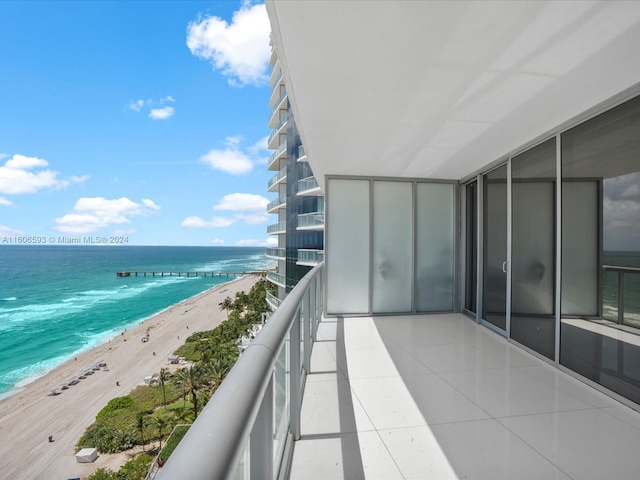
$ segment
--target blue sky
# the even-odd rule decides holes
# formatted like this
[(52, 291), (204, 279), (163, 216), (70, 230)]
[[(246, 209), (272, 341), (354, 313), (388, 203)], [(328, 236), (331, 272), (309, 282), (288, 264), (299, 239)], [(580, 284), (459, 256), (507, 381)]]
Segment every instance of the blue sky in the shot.
[(268, 245), (266, 225), (273, 222), (265, 212), (267, 200), (266, 183), (273, 173), (266, 170), (269, 107), (269, 24), (264, 5), (237, 1), (144, 1), (28, 2), (0, 1), (0, 246), (16, 237), (44, 237), (53, 244), (61, 237), (123, 236), (135, 245)]

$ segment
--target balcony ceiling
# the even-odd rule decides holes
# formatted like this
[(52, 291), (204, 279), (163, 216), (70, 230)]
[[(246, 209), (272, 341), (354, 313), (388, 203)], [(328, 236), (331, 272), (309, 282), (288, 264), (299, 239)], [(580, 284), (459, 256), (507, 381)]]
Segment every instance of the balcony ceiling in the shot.
[(322, 188), (325, 174), (461, 179), (597, 105), (636, 86), (640, 81), (640, 2), (524, 1), (511, 2), (447, 1), (291, 1), (267, 0), (267, 7), (290, 100), (309, 160)]

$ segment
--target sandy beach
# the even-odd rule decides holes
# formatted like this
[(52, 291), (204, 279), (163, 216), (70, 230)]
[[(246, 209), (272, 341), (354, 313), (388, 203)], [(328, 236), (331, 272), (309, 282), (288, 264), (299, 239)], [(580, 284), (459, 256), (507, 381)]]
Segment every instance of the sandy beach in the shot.
[[(113, 457), (102, 455), (93, 464), (80, 464), (75, 462), (75, 445), (86, 428), (93, 423), (96, 415), (112, 398), (125, 395), (138, 385), (144, 384), (144, 377), (157, 373), (168, 364), (167, 358), (194, 332), (212, 329), (226, 318), (226, 313), (220, 310), (219, 304), (227, 295), (233, 298), (238, 291), (248, 291), (258, 278), (248, 276), (217, 287), (186, 300), (146, 320), (135, 327), (117, 335), (108, 342), (80, 355), (26, 386), (22, 391), (0, 402), (0, 479), (19, 480), (84, 478), (102, 466), (117, 469), (117, 463), (124, 459), (124, 455)], [(101, 369), (55, 396), (50, 396), (51, 389), (99, 361), (106, 362), (108, 370)], [(150, 340), (144, 343), (140, 340), (148, 329)], [(53, 436), (53, 442), (48, 441), (49, 436)]]

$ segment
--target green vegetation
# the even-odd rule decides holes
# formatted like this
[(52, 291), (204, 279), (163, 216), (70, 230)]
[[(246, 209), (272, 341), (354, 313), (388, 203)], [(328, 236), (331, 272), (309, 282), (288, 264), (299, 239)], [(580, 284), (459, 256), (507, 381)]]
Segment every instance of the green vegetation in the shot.
[(136, 480), (145, 478), (149, 470), (153, 458), (146, 454), (141, 454), (125, 463), (117, 473), (109, 469), (101, 468), (88, 477), (87, 480)]
[[(137, 387), (129, 395), (112, 399), (96, 416), (96, 422), (88, 428), (78, 442), (77, 448), (96, 447), (100, 453), (114, 453), (126, 450), (140, 444), (143, 449), (158, 440), (158, 450), (162, 449), (162, 439), (178, 424), (191, 423), (220, 385), (238, 357), (236, 342), (254, 324), (261, 323), (262, 313), (270, 310), (266, 302), (266, 292), (274, 287), (262, 277), (252, 288), (249, 293), (238, 292), (233, 300), (228, 299), (220, 304), (220, 308), (227, 311), (227, 319), (211, 331), (192, 334), (175, 353), (194, 362), (190, 367), (180, 369), (172, 375), (164, 367), (159, 373), (157, 382), (151, 385)], [(99, 468), (89, 479), (93, 480), (134, 479), (144, 478), (152, 458), (142, 454), (124, 465), (118, 473)], [(165, 462), (189, 427), (177, 430), (160, 454)]]
[(166, 445), (162, 450), (159, 457), (162, 462), (166, 462), (179, 443), (186, 434), (190, 426), (188, 425), (181, 425), (176, 427), (173, 433), (169, 438)]

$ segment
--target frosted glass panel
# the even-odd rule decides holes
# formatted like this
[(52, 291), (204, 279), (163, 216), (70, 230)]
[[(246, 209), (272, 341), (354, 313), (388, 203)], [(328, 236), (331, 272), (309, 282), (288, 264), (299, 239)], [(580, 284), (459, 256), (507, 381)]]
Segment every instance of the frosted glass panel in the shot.
[(412, 244), (413, 232), (412, 191), (413, 183), (407, 182), (374, 181), (374, 230), (372, 275), (373, 279), (373, 312), (409, 312), (413, 309), (411, 303), (412, 289)]
[(418, 183), (417, 188), (417, 221), (416, 276), (416, 307), (418, 312), (453, 311), (454, 251), (454, 187), (450, 184), (436, 184)]
[(369, 257), (370, 253), (369, 222), (369, 180), (327, 179), (328, 197), (326, 219), (326, 256), (327, 278), (327, 312), (334, 315), (343, 314), (369, 313)]
[(599, 221), (598, 181), (569, 181), (562, 184), (562, 304), (561, 311), (563, 315), (584, 315), (593, 316), (598, 315), (598, 266), (599, 251), (598, 244), (599, 236), (598, 219)]

